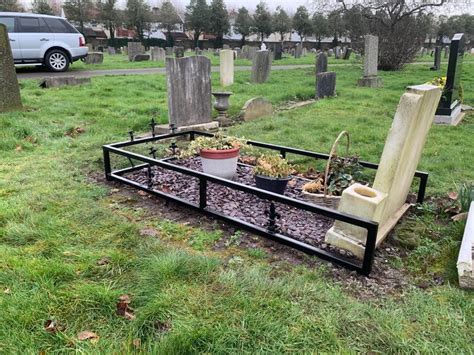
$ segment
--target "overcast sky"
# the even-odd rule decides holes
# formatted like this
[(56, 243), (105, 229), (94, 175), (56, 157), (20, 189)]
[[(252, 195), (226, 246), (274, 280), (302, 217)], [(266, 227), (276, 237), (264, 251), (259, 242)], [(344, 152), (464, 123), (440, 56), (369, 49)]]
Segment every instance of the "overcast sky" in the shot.
[[(294, 13), (297, 7), (303, 5), (307, 7), (310, 11), (314, 9), (314, 4), (317, 3), (323, 4), (335, 1), (333, 0), (266, 0), (268, 7), (273, 11), (278, 5), (290, 13)], [(474, 0), (450, 0), (452, 4), (448, 7), (435, 12), (446, 14), (444, 15), (453, 15), (461, 13), (466, 13), (474, 14)], [(224, 0), (229, 10), (230, 9), (237, 9), (245, 5), (252, 13), (256, 6), (256, 5), (260, 0)], [(184, 10), (189, 1), (190, 0), (170, 0), (178, 9)], [(146, 0), (152, 6), (160, 6), (163, 0)], [(118, 0), (119, 7), (124, 8), (127, 0)], [(20, 0), (28, 7), (29, 7), (33, 0)], [(348, 2), (357, 2), (357, 0), (348, 0)], [(461, 2), (463, 6), (458, 6)], [(456, 2), (459, 4), (454, 5)], [(211, 0), (208, 1), (209, 4)]]

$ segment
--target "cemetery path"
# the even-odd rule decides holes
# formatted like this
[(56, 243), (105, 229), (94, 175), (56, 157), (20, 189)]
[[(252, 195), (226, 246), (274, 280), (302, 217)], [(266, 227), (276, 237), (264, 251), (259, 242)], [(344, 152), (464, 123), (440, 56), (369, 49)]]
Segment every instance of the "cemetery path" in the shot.
[[(48, 72), (42, 69), (32, 68), (17, 68), (17, 74), (19, 79), (40, 79), (48, 77), (65, 77), (72, 76), (84, 78), (85, 77), (89, 77), (113, 75), (138, 75), (161, 74), (166, 74), (166, 68), (151, 68), (129, 69), (89, 70), (86, 71), (81, 70), (58, 73), (54, 73)], [(283, 65), (281, 66), (273, 66), (271, 70), (287, 70), (303, 68), (313, 68), (315, 65)], [(235, 71), (251, 71), (251, 66), (236, 66)], [(211, 68), (213, 72), (219, 72), (219, 66), (215, 66)]]

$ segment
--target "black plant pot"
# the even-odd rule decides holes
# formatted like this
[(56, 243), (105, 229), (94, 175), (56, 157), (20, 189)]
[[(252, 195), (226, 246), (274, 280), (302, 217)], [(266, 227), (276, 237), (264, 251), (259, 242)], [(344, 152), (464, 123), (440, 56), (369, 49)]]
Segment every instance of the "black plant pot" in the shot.
[(280, 194), (284, 194), (287, 185), (290, 178), (276, 178), (265, 176), (259, 175), (255, 175), (255, 177), (256, 187), (262, 189), (272, 192)]

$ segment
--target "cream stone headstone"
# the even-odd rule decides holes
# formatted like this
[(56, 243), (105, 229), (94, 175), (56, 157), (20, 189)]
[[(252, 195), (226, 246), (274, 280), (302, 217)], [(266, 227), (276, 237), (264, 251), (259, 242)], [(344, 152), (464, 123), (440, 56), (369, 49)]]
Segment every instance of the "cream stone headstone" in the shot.
[[(372, 189), (358, 184), (346, 189), (343, 193), (338, 210), (357, 216), (366, 218), (379, 223), (377, 239), (377, 245), (379, 245), (397, 221), (406, 205), (406, 201), (425, 143), (430, 128), (433, 122), (436, 109), (442, 92), (438, 87), (430, 85), (409, 86), (406, 93), (402, 95), (390, 130), (388, 134)], [(366, 230), (341, 222), (336, 222), (326, 235), (326, 242), (350, 251), (355, 255), (362, 258), (365, 250)]]
[(225, 87), (233, 84), (234, 80), (234, 54), (232, 50), (226, 49), (220, 50), (220, 82), (221, 86)]

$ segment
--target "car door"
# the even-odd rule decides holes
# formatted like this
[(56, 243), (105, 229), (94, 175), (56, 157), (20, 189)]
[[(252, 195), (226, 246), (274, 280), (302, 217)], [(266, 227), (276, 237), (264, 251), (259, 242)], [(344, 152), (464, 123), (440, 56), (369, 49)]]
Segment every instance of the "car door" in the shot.
[(43, 58), (42, 57), (46, 50), (50, 47), (50, 43), (54, 42), (54, 34), (50, 32), (43, 18), (40, 17), (20, 16), (17, 19), (18, 31), (20, 35), (21, 56), (24, 63), (33, 62), (42, 62)]
[(15, 16), (0, 16), (0, 23), (6, 25), (10, 42), (10, 45), (12, 50), (13, 58), (16, 63), (21, 61), (21, 50), (20, 46), (19, 35), (16, 31), (16, 26), (15, 22), (16, 22)]

